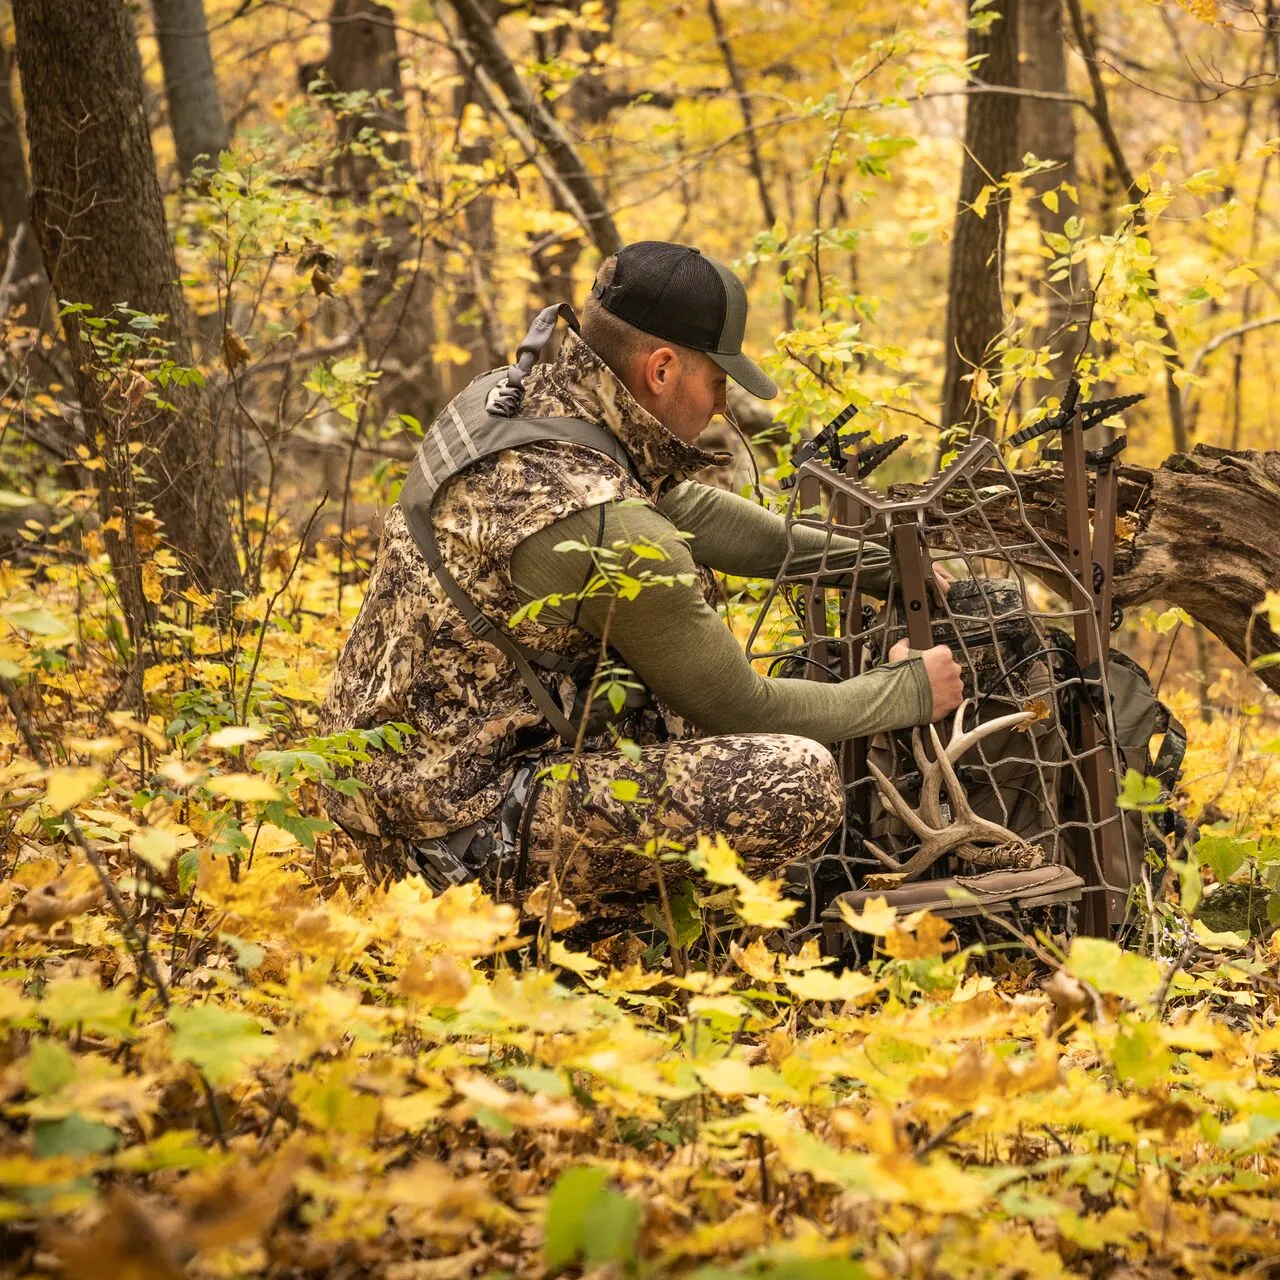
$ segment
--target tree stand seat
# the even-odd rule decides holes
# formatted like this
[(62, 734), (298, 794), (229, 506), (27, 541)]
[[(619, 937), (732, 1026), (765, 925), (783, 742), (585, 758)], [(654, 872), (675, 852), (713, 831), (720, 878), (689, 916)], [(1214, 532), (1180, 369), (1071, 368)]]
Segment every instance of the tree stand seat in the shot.
[(858, 889), (839, 894), (821, 913), (826, 954), (840, 954), (845, 948), (843, 941), (853, 931), (845, 920), (841, 905), (860, 913), (871, 898), (884, 898), (901, 916), (927, 909), (940, 917), (951, 920), (986, 914), (1005, 914), (1009, 911), (1079, 901), (1084, 885), (1082, 878), (1065, 865), (1052, 864), (1025, 870), (995, 870), (982, 873), (916, 881), (891, 889)]

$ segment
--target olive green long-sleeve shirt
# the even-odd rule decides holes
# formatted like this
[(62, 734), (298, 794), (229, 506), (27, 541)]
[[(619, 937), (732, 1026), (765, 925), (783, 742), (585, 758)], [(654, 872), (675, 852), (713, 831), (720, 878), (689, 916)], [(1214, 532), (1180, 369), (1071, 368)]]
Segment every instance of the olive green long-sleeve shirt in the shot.
[[(609, 643), (651, 692), (704, 733), (788, 732), (825, 743), (929, 722), (933, 695), (919, 655), (840, 683), (765, 678), (755, 671), (727, 626), (705, 599), (695, 582), (643, 587), (631, 600), (602, 595), (544, 606), (539, 619), (561, 625), (574, 622), (599, 637), (608, 625)], [(586, 550), (555, 551), (558, 544), (571, 541), (602, 547), (647, 543), (660, 550), (666, 562), (652, 558), (636, 561), (631, 571), (645, 567), (663, 575), (694, 575), (697, 563), (736, 576), (773, 577), (787, 553), (788, 537), (784, 518), (744, 498), (695, 482), (684, 482), (668, 492), (654, 508), (638, 503), (609, 503), (586, 509), (556, 522), (516, 546), (511, 565), (513, 586), (523, 603), (580, 593), (594, 570)], [(791, 566), (800, 572), (814, 572), (825, 563), (834, 573), (854, 567), (859, 542), (799, 525), (793, 526)], [(884, 586), (888, 556), (863, 556), (859, 586), (873, 592)]]

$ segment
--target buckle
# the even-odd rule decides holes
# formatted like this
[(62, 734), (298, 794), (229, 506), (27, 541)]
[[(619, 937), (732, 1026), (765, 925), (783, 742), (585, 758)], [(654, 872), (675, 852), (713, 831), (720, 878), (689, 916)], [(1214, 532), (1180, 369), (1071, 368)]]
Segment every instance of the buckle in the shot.
[(478, 638), (486, 640), (498, 632), (498, 628), (489, 618), (478, 612), (466, 619), (469, 630)]

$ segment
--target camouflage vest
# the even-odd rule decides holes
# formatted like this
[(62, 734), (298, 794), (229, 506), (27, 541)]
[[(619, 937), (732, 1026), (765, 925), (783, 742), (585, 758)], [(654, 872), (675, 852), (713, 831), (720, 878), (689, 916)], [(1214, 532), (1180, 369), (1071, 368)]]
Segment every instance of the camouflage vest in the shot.
[[(521, 754), (556, 743), (552, 729), (505, 651), (477, 631), (428, 565), (401, 503), (388, 512), (364, 601), (343, 649), (321, 716), (322, 732), (400, 721), (416, 730), (404, 753), (380, 752), (351, 771), (366, 786), (355, 797), (324, 790), (328, 813), (351, 831), (431, 839), (476, 823), (499, 806)], [(477, 458), (432, 496), (431, 526), (443, 566), (484, 617), (529, 653), (545, 655), (547, 695), (568, 710), (577, 691), (571, 672), (590, 668), (598, 651), (598, 640), (580, 628), (524, 619), (514, 628), (506, 625), (521, 603), (511, 582), (510, 557), (521, 541), (578, 510), (621, 499), (653, 500), (665, 485), (714, 462), (714, 456), (677, 440), (641, 407), (580, 338), (568, 332), (556, 360), (533, 368), (525, 383), (524, 416), (592, 422), (619, 442), (635, 474), (614, 457), (577, 441), (541, 438)], [(431, 426), (448, 450), (460, 401), (475, 389), (480, 405), (494, 375), (485, 375), (446, 407)]]

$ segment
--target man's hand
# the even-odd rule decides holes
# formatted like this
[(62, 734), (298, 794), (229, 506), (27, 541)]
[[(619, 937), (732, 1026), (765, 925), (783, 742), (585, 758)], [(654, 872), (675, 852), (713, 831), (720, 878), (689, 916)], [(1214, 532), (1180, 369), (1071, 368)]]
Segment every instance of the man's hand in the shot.
[[(922, 657), (932, 692), (932, 718), (937, 720), (955, 710), (963, 699), (962, 671), (949, 647), (945, 645), (937, 645), (923, 651)], [(910, 646), (908, 640), (902, 639), (891, 648), (888, 656), (891, 663), (907, 658)]]
[(947, 595), (954, 580), (952, 576), (940, 565), (935, 562), (932, 566), (933, 577), (938, 588), (942, 595)]

